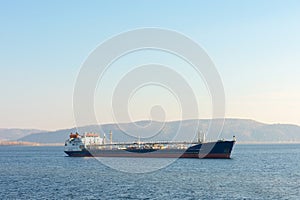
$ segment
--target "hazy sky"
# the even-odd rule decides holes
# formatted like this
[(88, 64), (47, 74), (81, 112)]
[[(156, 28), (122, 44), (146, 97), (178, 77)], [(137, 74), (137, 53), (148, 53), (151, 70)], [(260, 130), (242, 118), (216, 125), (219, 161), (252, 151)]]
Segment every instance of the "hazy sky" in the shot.
[[(1, 1), (0, 10), (0, 128), (10, 128), (14, 127), (25, 128), (56, 129), (74, 126), (72, 99), (74, 85), (81, 66), (91, 51), (108, 38), (121, 32), (142, 27), (157, 27), (171, 29), (184, 34), (196, 41), (205, 49), (216, 65), (224, 84), (226, 99), (226, 117), (239, 118), (248, 118), (269, 123), (292, 123), (300, 125), (300, 11), (300, 1), (251, 0), (244, 1), (120, 1)], [(147, 98), (147, 92), (141, 90), (130, 105), (131, 112), (134, 120), (145, 119), (149, 114), (148, 109), (152, 101)], [(113, 86), (122, 70), (112, 69), (106, 78), (111, 80)], [(172, 113), (172, 103), (165, 102), (171, 112), (166, 114), (168, 120), (178, 119), (177, 112)], [(158, 93), (162, 101), (171, 97), (164, 96), (163, 92), (154, 88), (147, 88)], [(159, 57), (152, 53), (147, 56), (148, 62)], [(169, 65), (177, 65), (177, 69), (183, 66), (173, 60)], [(209, 108), (200, 117), (210, 117)], [(111, 122), (111, 114), (107, 112), (107, 117), (104, 121)], [(144, 56), (137, 54), (136, 57), (145, 58), (145, 52)], [(122, 63), (131, 66), (125, 59)], [(99, 110), (102, 105), (95, 105)], [(202, 106), (208, 104), (205, 100)], [(173, 59), (166, 58), (166, 62)], [(188, 71), (185, 76), (190, 76)]]

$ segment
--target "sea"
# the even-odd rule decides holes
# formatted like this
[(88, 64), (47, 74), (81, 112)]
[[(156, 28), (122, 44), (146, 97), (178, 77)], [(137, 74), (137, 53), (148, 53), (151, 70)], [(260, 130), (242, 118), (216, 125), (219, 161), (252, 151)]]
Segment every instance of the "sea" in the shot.
[[(300, 144), (236, 144), (230, 159), (178, 159), (168, 165), (149, 172), (128, 172), (115, 169), (94, 158), (76, 158), (66, 156), (63, 151), (63, 147), (21, 146), (0, 146), (0, 199), (181, 199), (273, 199), (300, 199)], [(133, 166), (137, 163), (159, 163), (159, 160), (150, 158), (128, 158), (127, 162)], [(116, 164), (123, 165), (124, 161), (114, 158)]]

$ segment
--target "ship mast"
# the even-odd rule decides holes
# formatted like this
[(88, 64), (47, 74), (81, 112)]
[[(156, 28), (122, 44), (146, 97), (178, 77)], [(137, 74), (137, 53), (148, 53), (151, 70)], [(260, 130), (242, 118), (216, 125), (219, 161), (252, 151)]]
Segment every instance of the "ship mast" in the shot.
[(112, 141), (112, 132), (111, 130), (109, 134), (110, 140), (110, 144), (114, 143)]
[(138, 137), (138, 148), (140, 148), (141, 141), (140, 140), (140, 134)]
[(104, 132), (103, 139), (103, 144), (106, 144), (106, 136)]
[(111, 130), (109, 134), (110, 140), (110, 149), (112, 149), (112, 142), (113, 144), (112, 139), (112, 132)]
[[(197, 140), (198, 143), (204, 143), (206, 139), (205, 135), (206, 136), (205, 134), (206, 133), (202, 131), (198, 131), (198, 135)], [(202, 134), (202, 139), (201, 137)]]

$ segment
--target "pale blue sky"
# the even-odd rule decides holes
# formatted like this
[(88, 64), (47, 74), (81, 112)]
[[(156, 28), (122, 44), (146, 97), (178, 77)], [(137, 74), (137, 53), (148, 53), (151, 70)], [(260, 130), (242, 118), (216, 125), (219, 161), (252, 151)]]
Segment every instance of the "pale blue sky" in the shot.
[(226, 98), (226, 117), (249, 118), (268, 123), (292, 123), (300, 125), (300, 77), (300, 1), (251, 0), (245, 1), (107, 1), (29, 1), (0, 1), (0, 90), (1, 94), (0, 107), (0, 127), (5, 128), (12, 127), (50, 129), (56, 129), (74, 126), (72, 106), (72, 96), (74, 84), (81, 65), (95, 47), (108, 38), (121, 32), (142, 27), (157, 27), (171, 29), (185, 34), (200, 44), (214, 61), (223, 80)]

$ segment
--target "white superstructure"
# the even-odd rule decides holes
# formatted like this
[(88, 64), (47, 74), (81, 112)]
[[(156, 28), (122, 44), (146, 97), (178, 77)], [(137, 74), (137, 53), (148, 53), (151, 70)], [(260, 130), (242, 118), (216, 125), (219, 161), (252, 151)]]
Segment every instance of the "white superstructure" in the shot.
[(82, 151), (86, 146), (93, 145), (99, 145), (104, 144), (104, 140), (97, 134), (90, 133), (86, 133), (82, 136), (77, 133), (73, 134), (74, 133), (71, 133), (69, 138), (65, 143), (65, 151)]

